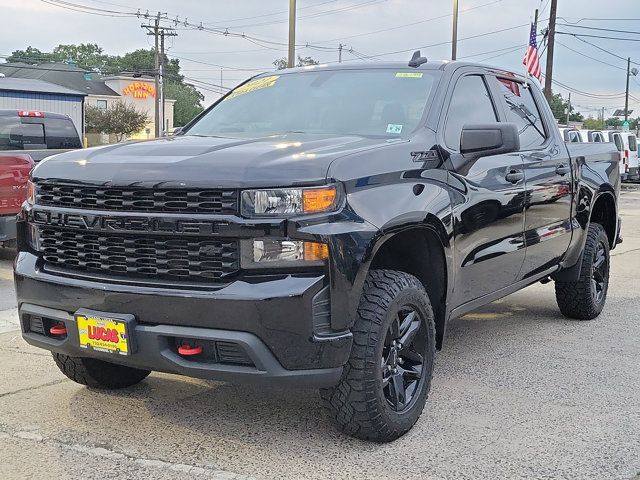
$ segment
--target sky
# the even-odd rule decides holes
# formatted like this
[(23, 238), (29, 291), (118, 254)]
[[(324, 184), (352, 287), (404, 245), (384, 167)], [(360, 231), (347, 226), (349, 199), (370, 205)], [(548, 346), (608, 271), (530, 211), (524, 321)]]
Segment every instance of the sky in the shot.
[[(218, 85), (230, 88), (251, 75), (271, 69), (274, 59), (286, 56), (289, 0), (63, 0), (0, 0), (3, 27), (0, 31), (0, 58), (30, 45), (47, 52), (58, 44), (97, 43), (109, 54), (121, 54), (140, 48), (149, 48), (153, 42), (140, 25), (148, 21), (134, 15), (163, 13), (168, 20), (164, 24), (175, 28), (178, 35), (167, 42), (169, 56), (180, 60), (183, 74), (202, 90), (208, 104), (217, 98)], [(380, 60), (409, 60), (413, 50), (420, 48), (423, 55), (431, 59), (449, 59), (451, 55), (452, 0), (297, 0), (297, 53), (325, 63), (338, 62), (338, 45), (343, 44), (343, 61), (365, 63)], [(554, 79), (573, 89), (572, 104), (586, 116), (596, 116), (601, 107), (605, 107), (607, 117), (624, 104), (627, 56), (640, 67), (640, 11), (637, 0), (618, 0), (606, 3), (601, 0), (558, 0), (558, 31), (567, 32), (557, 36), (554, 60)], [(519, 72), (523, 71), (522, 62), (535, 9), (540, 9), (538, 32), (547, 26), (550, 0), (460, 0), (458, 58), (483, 62)], [(631, 106), (640, 114), (640, 76), (630, 79)], [(567, 88), (554, 85), (554, 91), (567, 95)], [(619, 37), (624, 41), (595, 37)]]

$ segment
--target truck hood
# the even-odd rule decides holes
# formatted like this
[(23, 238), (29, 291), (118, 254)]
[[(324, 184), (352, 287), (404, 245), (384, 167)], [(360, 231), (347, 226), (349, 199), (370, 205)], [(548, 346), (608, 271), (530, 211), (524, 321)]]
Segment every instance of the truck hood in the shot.
[(374, 139), (357, 136), (345, 136), (298, 134), (288, 134), (254, 139), (243, 139), (195, 136), (186, 135), (148, 141), (134, 142), (68, 152), (45, 159), (35, 168), (33, 175), (34, 179), (61, 179), (79, 183), (146, 186), (226, 187), (239, 188), (249, 186), (285, 186), (325, 182), (329, 164), (339, 157), (390, 143), (387, 139)]

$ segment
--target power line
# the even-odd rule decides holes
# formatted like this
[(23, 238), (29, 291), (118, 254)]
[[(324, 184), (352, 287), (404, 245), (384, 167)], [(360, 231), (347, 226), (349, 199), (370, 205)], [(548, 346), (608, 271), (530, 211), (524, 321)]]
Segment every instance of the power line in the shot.
[(622, 30), (603, 28), (593, 27), (591, 26), (575, 25), (564, 23), (566, 24), (558, 24), (561, 26), (565, 26), (571, 28), (590, 29), (588, 30), (602, 31), (627, 34), (640, 35), (640, 32), (636, 31)]
[(587, 17), (581, 18), (572, 23), (570, 19), (576, 17), (560, 17), (559, 15), (558, 19), (561, 19), (568, 23), (576, 24), (585, 21), (640, 21), (640, 18), (605, 18), (599, 17), (601, 18)]
[(636, 42), (640, 42), (640, 39), (636, 39), (624, 38), (604, 36), (587, 34), (579, 34), (567, 32), (564, 32), (558, 31), (557, 34), (566, 35), (576, 36), (580, 37), (595, 38), (612, 40), (625, 41)]
[(568, 46), (556, 40), (556, 43), (573, 52), (590, 59), (595, 61), (612, 67), (621, 70), (626, 71), (626, 68), (609, 63), (583, 53)]
[[(569, 34), (578, 40), (593, 47), (598, 49), (603, 52), (622, 60), (627, 61), (627, 58), (623, 57), (612, 52), (598, 45), (583, 39), (580, 35), (573, 34)], [(639, 63), (632, 61), (631, 63), (638, 65), (640, 65), (640, 63)]]
[[(357, 4), (334, 9), (314, 13), (314, 14), (299, 16), (297, 18), (298, 20), (322, 17), (323, 16), (332, 15), (338, 13), (372, 5), (378, 3), (385, 2), (388, 0), (368, 0)], [(278, 21), (273, 21), (258, 23), (238, 25), (234, 25), (235, 28), (259, 27), (287, 23), (289, 20), (276, 20)], [(216, 22), (219, 24), (222, 22)]]
[[(378, 30), (331, 39), (317, 42), (318, 43), (328, 43), (355, 38), (377, 34), (404, 28), (441, 19), (451, 17), (452, 13), (442, 15), (408, 23)], [(469, 8), (460, 11), (460, 14), (499, 3), (502, 3), (502, 0), (496, 0), (491, 2), (479, 5)]]
[[(453, 42), (451, 40), (427, 45), (413, 47), (408, 49), (400, 50), (367, 56), (367, 58), (378, 58), (384, 56), (415, 51), (415, 50), (429, 48), (444, 45), (450, 44)], [(459, 39), (458, 38), (458, 42), (492, 35), (524, 27), (530, 25), (527, 23), (488, 32)]]

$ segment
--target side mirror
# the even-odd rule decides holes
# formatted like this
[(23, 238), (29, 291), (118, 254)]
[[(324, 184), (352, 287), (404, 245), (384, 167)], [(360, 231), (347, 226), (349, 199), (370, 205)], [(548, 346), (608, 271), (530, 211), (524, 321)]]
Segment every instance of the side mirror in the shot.
[(507, 123), (495, 122), (495, 123), (464, 125), (461, 136), (461, 142), (460, 151), (463, 155), (476, 154), (483, 156), (495, 155), (508, 153), (519, 151), (520, 147), (520, 142), (518, 128), (514, 123)]
[(182, 131), (183, 127), (175, 127), (171, 132), (171, 136), (175, 136), (180, 134)]

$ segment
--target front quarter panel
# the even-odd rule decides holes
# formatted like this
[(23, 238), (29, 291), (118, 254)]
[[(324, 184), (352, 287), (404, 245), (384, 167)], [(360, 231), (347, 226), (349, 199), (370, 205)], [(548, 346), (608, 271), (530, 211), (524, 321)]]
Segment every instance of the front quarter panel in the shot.
[(439, 157), (432, 155), (428, 161), (414, 161), (416, 151), (429, 151), (434, 143), (428, 132), (407, 141), (394, 142), (373, 151), (347, 156), (337, 160), (330, 167), (328, 177), (344, 185), (345, 195), (345, 205), (342, 213), (346, 222), (318, 224), (314, 225), (297, 222), (296, 229), (301, 233), (314, 233), (329, 243), (331, 254), (330, 266), (332, 305), (332, 325), (334, 329), (344, 329), (353, 325), (364, 282), (375, 254), (382, 244), (399, 232), (409, 228), (429, 228), (437, 234), (444, 248), (448, 268), (447, 277), (451, 278), (450, 266), (451, 206), (446, 172)]

